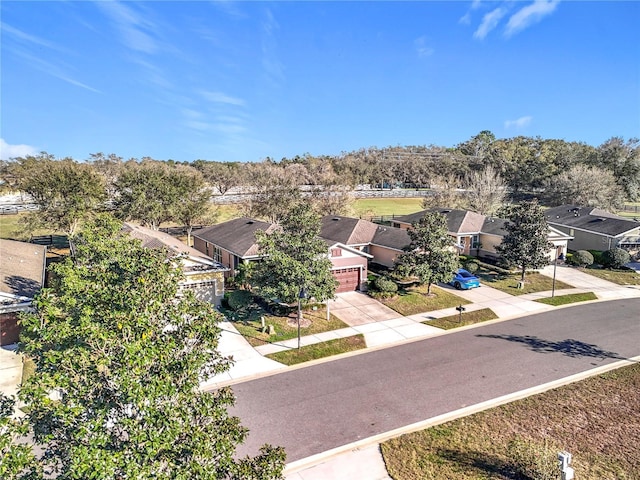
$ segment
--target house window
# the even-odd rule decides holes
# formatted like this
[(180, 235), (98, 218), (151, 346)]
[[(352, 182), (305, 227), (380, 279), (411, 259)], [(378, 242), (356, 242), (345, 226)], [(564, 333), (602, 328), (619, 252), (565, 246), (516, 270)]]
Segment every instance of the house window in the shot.
[(339, 248), (332, 248), (331, 251), (331, 256), (334, 257), (338, 257), (342, 256), (342, 250)]
[(214, 249), (212, 258), (217, 262), (220, 263), (222, 262), (222, 249), (216, 246)]

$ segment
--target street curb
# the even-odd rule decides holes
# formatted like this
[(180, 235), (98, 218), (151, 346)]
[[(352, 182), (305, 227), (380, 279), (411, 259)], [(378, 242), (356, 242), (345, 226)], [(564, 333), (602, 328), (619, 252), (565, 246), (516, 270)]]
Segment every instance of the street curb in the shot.
[(409, 338), (390, 343), (362, 349), (322, 358), (294, 365), (288, 366), (275, 370), (258, 373), (224, 381), (201, 388), (202, 391), (210, 391), (283, 373), (341, 359), (364, 354), (415, 342), (472, 329), (499, 323), (529, 316), (546, 313), (550, 311), (593, 303), (612, 301), (628, 300), (640, 297), (636, 296), (626, 297), (598, 299), (555, 306), (547, 305), (548, 308), (540, 311), (519, 313), (470, 325), (463, 326), (447, 330), (442, 329), (442, 331), (418, 337)]
[(618, 361), (550, 382), (506, 395), (437, 416), (377, 435), (351, 443), (302, 459), (287, 464), (284, 471), (284, 475), (289, 475), (322, 463), (332, 458), (351, 451), (355, 451), (375, 444), (379, 444), (402, 435), (422, 430), (505, 404), (576, 382), (626, 366), (632, 365), (640, 362), (640, 355), (629, 359)]

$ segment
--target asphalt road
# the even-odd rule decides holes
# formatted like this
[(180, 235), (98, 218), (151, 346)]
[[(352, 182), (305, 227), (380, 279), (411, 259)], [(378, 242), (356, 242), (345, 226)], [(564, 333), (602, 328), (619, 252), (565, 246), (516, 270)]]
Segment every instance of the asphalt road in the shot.
[(458, 332), (295, 370), (235, 385), (236, 406), (230, 411), (241, 418), (242, 424), (250, 429), (249, 437), (236, 453), (255, 455), (262, 444), (268, 443), (285, 447), (288, 463), (461, 408), (542, 384), (623, 359), (640, 355), (640, 299), (627, 299), (566, 308)]

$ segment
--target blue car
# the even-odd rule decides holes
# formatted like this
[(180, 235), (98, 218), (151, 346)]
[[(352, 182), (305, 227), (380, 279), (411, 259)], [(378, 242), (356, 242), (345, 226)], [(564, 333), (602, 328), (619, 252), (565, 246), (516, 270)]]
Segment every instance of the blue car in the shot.
[(467, 289), (475, 288), (480, 286), (480, 282), (478, 278), (466, 270), (461, 268), (454, 275), (453, 279), (448, 283), (453, 286), (458, 290), (462, 289), (466, 290)]

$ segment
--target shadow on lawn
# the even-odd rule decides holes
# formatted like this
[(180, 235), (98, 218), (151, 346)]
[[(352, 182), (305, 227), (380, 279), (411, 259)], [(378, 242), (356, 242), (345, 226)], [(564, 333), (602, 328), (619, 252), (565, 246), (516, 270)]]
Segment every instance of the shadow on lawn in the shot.
[(490, 455), (486, 452), (466, 451), (462, 452), (451, 449), (438, 449), (438, 455), (453, 463), (480, 471), (489, 474), (499, 474), (501, 479), (510, 480), (529, 480), (529, 478), (518, 473), (515, 466), (497, 457)]
[(596, 345), (586, 343), (578, 340), (570, 339), (559, 341), (544, 340), (534, 336), (500, 335), (478, 335), (476, 337), (493, 338), (522, 343), (529, 347), (532, 351), (540, 353), (561, 353), (572, 358), (585, 357), (591, 357), (604, 359), (609, 358), (624, 360), (625, 358), (614, 352), (606, 351), (601, 349)]

